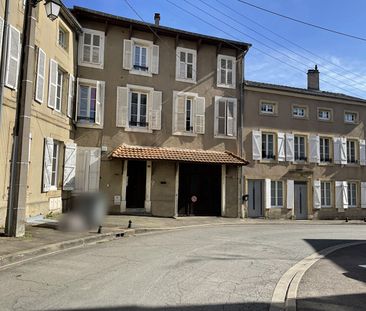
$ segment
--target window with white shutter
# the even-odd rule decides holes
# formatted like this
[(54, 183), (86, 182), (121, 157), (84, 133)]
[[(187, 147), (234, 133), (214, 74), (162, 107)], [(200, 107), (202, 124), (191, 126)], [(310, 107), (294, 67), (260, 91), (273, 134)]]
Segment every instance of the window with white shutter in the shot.
[(275, 134), (273, 133), (262, 133), (262, 140), (261, 138), (262, 146), (262, 154), (261, 158), (265, 160), (275, 160), (276, 157), (275, 152)]
[(215, 99), (215, 125), (214, 127), (215, 137), (221, 138), (230, 137), (236, 137), (237, 131), (237, 98), (222, 97), (216, 96)]
[(95, 123), (98, 125), (103, 126), (104, 114), (104, 110), (105, 90), (105, 82), (103, 81), (97, 81), (96, 100), (96, 114)]
[[(327, 208), (332, 206), (331, 195), (332, 191), (331, 190), (331, 182), (330, 182), (322, 181), (324, 182), (320, 182), (320, 189), (321, 207), (323, 208)], [(314, 194), (315, 196), (315, 192), (314, 190)]]
[(302, 162), (307, 161), (306, 150), (306, 138), (305, 136), (295, 135), (294, 138), (294, 145), (295, 153), (294, 151), (295, 161), (299, 162)]
[(347, 186), (348, 188), (348, 207), (353, 208), (357, 206), (357, 185), (359, 185), (355, 182), (348, 182)]
[(55, 60), (51, 59), (50, 60), (49, 80), (48, 99), (48, 107), (55, 109), (56, 105), (56, 101), (58, 85), (58, 64)]
[(69, 76), (68, 95), (67, 114), (68, 117), (71, 118), (73, 117), (74, 95), (75, 97), (75, 80), (74, 76), (70, 74)]
[(333, 140), (333, 146), (334, 152), (333, 150), (334, 158), (334, 163), (337, 164), (341, 164), (341, 138), (339, 137), (334, 137)]
[[(194, 102), (195, 108), (194, 127), (194, 129), (195, 133), (200, 134), (204, 134), (205, 132), (205, 98), (203, 97), (196, 97)], [(231, 110), (231, 119), (233, 119), (233, 107)]]
[(277, 133), (277, 147), (278, 161), (284, 161), (286, 160), (285, 151), (285, 133)]
[(117, 87), (117, 93), (116, 114), (116, 126), (119, 127), (128, 127), (128, 97), (129, 99), (128, 92), (128, 88), (126, 87)]
[(40, 103), (43, 103), (44, 99), (45, 80), (46, 70), (46, 55), (44, 51), (40, 48), (38, 48), (38, 55), (37, 68), (36, 87), (35, 96), (35, 100)]
[(252, 133), (252, 159), (255, 160), (261, 160), (262, 158), (262, 135), (261, 131), (253, 130)]
[(357, 156), (356, 152), (357, 148), (357, 141), (355, 140), (349, 139), (348, 138), (346, 143), (347, 145), (347, 163), (350, 164), (354, 164), (358, 162), (357, 160)]
[(291, 162), (293, 162), (295, 158), (294, 149), (294, 135), (290, 133), (286, 133), (286, 161)]
[(20, 35), (20, 31), (14, 27), (10, 25), (9, 27), (8, 48), (7, 58), (6, 73), (5, 85), (12, 89), (17, 89), (20, 63), (20, 52), (21, 48)]
[(74, 190), (75, 186), (76, 164), (76, 152), (77, 148), (76, 144), (72, 143), (69, 143), (65, 144), (64, 164), (63, 181), (63, 190)]
[(104, 51), (105, 33), (100, 31), (89, 29), (83, 29), (83, 33), (80, 37), (79, 42), (79, 66), (85, 66), (103, 69), (104, 65)]
[(347, 145), (347, 139), (345, 137), (341, 137), (340, 140), (340, 156), (341, 164), (347, 164), (348, 160)]
[(218, 55), (217, 60), (217, 87), (235, 88), (236, 86), (236, 58), (234, 57), (223, 55)]
[(271, 207), (274, 208), (282, 208), (283, 206), (283, 182), (281, 181), (273, 181), (272, 179), (271, 184)]
[(313, 185), (313, 205), (314, 209), (320, 209), (322, 206), (323, 199), (322, 192), (323, 187), (321, 186), (321, 182), (318, 180), (314, 180)]
[[(321, 152), (320, 149), (321, 149), (320, 144), (320, 139), (319, 135), (317, 135), (311, 134), (309, 138), (310, 159), (310, 162), (313, 163), (320, 163), (321, 159), (321, 155), (320, 157)], [(329, 144), (328, 146), (328, 159), (329, 157)], [(322, 146), (323, 150), (324, 148), (324, 143)]]
[(348, 208), (348, 186), (347, 182), (343, 181), (336, 181), (335, 184), (335, 198), (336, 208), (342, 210)]
[(180, 47), (178, 47), (176, 51), (176, 80), (179, 81), (187, 82), (191, 82), (195, 83), (196, 81), (196, 73), (197, 67), (196, 65), (197, 51), (192, 49), (188, 49)]
[[(328, 163), (332, 162), (331, 155), (331, 139), (326, 137), (320, 137), (319, 140), (320, 163)], [(312, 148), (312, 146), (309, 147)]]
[(150, 128), (153, 130), (161, 130), (161, 123), (162, 103), (162, 92), (160, 91), (153, 91), (153, 99), (150, 111)]

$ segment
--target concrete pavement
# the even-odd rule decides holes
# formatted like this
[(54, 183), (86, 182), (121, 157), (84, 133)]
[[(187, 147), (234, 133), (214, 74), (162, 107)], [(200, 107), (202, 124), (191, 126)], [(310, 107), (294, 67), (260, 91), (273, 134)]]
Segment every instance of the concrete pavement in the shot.
[(278, 281), (287, 270), (302, 259), (319, 250), (348, 241), (359, 241), (365, 236), (366, 226), (354, 225), (326, 225), (290, 223), (286, 224), (239, 225), (196, 227), (150, 235), (139, 235), (102, 244), (88, 246), (82, 249), (76, 249), (0, 271), (0, 298), (2, 310), (197, 310), (268, 310), (274, 289)]

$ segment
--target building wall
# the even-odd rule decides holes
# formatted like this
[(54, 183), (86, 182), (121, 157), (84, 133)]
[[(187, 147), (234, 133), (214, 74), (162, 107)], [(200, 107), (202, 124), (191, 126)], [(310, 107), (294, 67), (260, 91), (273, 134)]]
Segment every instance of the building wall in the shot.
[[(332, 208), (313, 209), (313, 199), (312, 186), (314, 180), (347, 181), (365, 181), (366, 167), (355, 164), (340, 165), (332, 163), (328, 164), (313, 164), (308, 162), (304, 164), (292, 164), (287, 162), (269, 161), (257, 161), (252, 159), (252, 131), (260, 129), (267, 132), (303, 134), (307, 137), (311, 134), (318, 134), (329, 137), (343, 136), (356, 139), (365, 139), (365, 125), (366, 115), (365, 104), (326, 97), (305, 95), (289, 92), (272, 91), (246, 86), (244, 102), (244, 124), (243, 135), (245, 158), (251, 163), (244, 168), (245, 179), (256, 179), (287, 180), (304, 181), (308, 182), (308, 191), (309, 217), (320, 218), (343, 218), (349, 215), (360, 218), (366, 215), (365, 210), (360, 208), (350, 208), (345, 212), (339, 212), (335, 207), (333, 198)], [(265, 216), (272, 218), (293, 218), (292, 211), (286, 208), (286, 188), (284, 194), (284, 209), (274, 208), (265, 210)], [(261, 100), (274, 101), (278, 103), (278, 111), (275, 116), (267, 116), (259, 113), (259, 104)], [(302, 119), (296, 119), (292, 117), (292, 105), (307, 105), (309, 113), (308, 118)], [(318, 121), (317, 116), (317, 107), (331, 108), (333, 112), (333, 121)], [(356, 111), (359, 115), (359, 122), (355, 124), (345, 124), (344, 119), (344, 110)], [(307, 154), (310, 149), (307, 145)], [(357, 203), (360, 205), (360, 198)]]

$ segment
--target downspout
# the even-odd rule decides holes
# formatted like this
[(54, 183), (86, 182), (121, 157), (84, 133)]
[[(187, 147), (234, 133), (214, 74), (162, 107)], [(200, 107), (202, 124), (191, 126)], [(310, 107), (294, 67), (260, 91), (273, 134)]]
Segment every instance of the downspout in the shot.
[[(244, 120), (244, 94), (245, 72), (245, 57), (249, 49), (247, 49), (247, 50), (243, 52), (242, 59), (242, 70), (241, 74), (242, 80), (240, 83), (240, 128), (239, 132), (240, 148), (239, 153), (241, 158), (243, 158), (244, 150), (243, 136)], [(240, 197), (239, 212), (238, 214), (240, 218), (244, 218), (246, 216), (242, 207), (244, 202), (243, 203), (244, 189), (244, 166), (240, 166), (240, 192), (239, 190)]]
[(5, 64), (7, 63), (6, 58), (7, 58), (8, 42), (8, 21), (10, 9), (10, 0), (6, 0), (5, 5), (4, 20), (3, 33), (2, 35), (3, 39), (1, 55), (0, 74), (0, 128), (1, 130), (2, 118), (2, 114), (4, 98), (5, 78), (6, 72), (6, 68)]

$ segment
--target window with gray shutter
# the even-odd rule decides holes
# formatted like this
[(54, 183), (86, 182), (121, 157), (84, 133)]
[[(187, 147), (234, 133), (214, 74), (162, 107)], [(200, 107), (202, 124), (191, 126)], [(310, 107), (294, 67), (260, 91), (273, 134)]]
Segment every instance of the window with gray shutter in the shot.
[(20, 51), (21, 47), (20, 38), (20, 32), (14, 26), (9, 26), (8, 50), (7, 59), (6, 74), (6, 78), (5, 85), (12, 89), (17, 89), (20, 61)]
[(38, 48), (38, 57), (37, 68), (36, 89), (35, 100), (40, 103), (43, 103), (44, 99), (45, 80), (46, 68), (46, 55), (44, 51), (40, 48)]
[(55, 60), (51, 59), (50, 60), (50, 65), (49, 82), (48, 107), (55, 109), (56, 105), (57, 92), (58, 84), (58, 64)]

